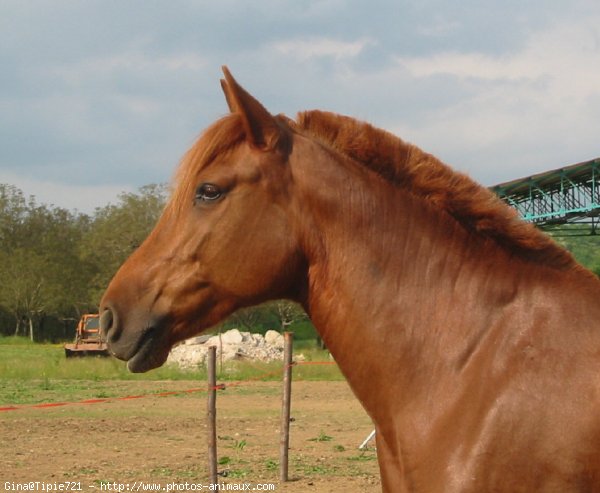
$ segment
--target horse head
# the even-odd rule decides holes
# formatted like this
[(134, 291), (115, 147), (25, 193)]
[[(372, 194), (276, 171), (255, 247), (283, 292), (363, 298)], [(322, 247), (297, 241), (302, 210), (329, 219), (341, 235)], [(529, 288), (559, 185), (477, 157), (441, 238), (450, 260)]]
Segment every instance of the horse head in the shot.
[(134, 372), (143, 372), (162, 365), (173, 345), (214, 325), (238, 308), (281, 297), (298, 298), (303, 260), (289, 212), (289, 190), (292, 180), (287, 160), (292, 150), (293, 135), (284, 118), (271, 115), (258, 101), (244, 90), (224, 67), (225, 80), (220, 81), (231, 113), (209, 127), (186, 155), (180, 166), (172, 195), (161, 217), (151, 234), (120, 268), (110, 283), (101, 301), (101, 325), (111, 351), (116, 357), (128, 361), (128, 368)]

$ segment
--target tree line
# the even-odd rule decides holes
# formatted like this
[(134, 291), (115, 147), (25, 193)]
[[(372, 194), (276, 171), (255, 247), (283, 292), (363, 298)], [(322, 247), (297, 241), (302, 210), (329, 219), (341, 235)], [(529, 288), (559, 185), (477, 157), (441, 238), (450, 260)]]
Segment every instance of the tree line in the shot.
[(0, 333), (7, 335), (28, 335), (33, 339), (38, 335), (45, 339), (43, 332), (57, 332), (56, 326), (63, 326), (66, 332), (83, 313), (95, 312), (102, 293), (117, 268), (143, 240), (151, 229), (162, 211), (166, 197), (166, 186), (152, 185), (142, 187), (138, 192), (121, 194), (117, 203), (100, 208), (90, 215), (37, 203), (34, 197), (26, 197), (19, 188), (0, 183)]
[[(147, 236), (160, 216), (167, 199), (167, 187), (163, 185), (146, 185), (135, 192), (121, 193), (116, 203), (97, 208), (93, 214), (86, 214), (37, 203), (34, 197), (26, 197), (20, 189), (12, 185), (0, 184), (0, 335), (26, 335), (35, 340), (61, 340), (73, 338), (75, 324), (82, 314), (97, 312), (100, 299), (110, 280), (119, 267)], [(316, 335), (314, 329), (299, 306), (286, 301), (276, 301), (261, 306), (238, 311), (223, 324), (222, 328), (236, 327), (240, 329), (261, 332), (271, 328), (284, 330), (293, 326), (298, 338), (309, 338)], [(597, 237), (557, 239), (573, 252), (580, 262), (600, 275), (600, 241)]]
[[(100, 299), (110, 280), (119, 267), (147, 236), (160, 216), (167, 199), (167, 187), (163, 185), (147, 185), (132, 193), (121, 193), (116, 203), (97, 208), (93, 214), (74, 212), (58, 207), (37, 203), (34, 197), (26, 197), (23, 191), (12, 185), (0, 184), (0, 335), (25, 335), (34, 340), (59, 340), (72, 338), (77, 320), (85, 313), (97, 312)], [(234, 325), (245, 330), (252, 326), (284, 329), (293, 323), (305, 320), (302, 310), (291, 303), (281, 301), (255, 309), (242, 310), (226, 322), (225, 327)]]

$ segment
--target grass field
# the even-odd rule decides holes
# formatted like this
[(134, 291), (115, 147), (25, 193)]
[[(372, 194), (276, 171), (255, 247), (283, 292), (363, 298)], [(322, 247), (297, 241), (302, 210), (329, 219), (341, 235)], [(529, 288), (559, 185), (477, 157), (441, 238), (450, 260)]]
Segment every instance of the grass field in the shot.
[[(24, 339), (0, 338), (0, 407), (14, 408), (0, 413), (0, 441), (4, 448), (0, 460), (3, 481), (77, 481), (91, 489), (115, 481), (131, 485), (135, 480), (157, 483), (207, 482), (206, 429), (206, 376), (204, 367), (190, 372), (167, 366), (144, 374), (129, 374), (124, 363), (110, 358), (66, 358), (61, 345), (33, 344)], [(281, 400), (281, 363), (231, 362), (218, 369), (218, 381), (225, 384), (225, 390), (218, 392), (218, 468), (225, 482), (275, 483), (278, 491), (289, 493), (320, 492), (375, 491), (380, 487), (375, 450), (360, 451), (356, 448), (372, 429), (372, 423), (353, 395), (336, 365), (296, 365), (293, 370), (290, 482), (278, 483), (278, 452)], [(302, 353), (306, 361), (331, 361), (327, 352), (299, 344), (296, 354)], [(57, 407), (33, 407), (39, 403), (72, 403)], [(154, 394), (180, 392), (164, 398)], [(145, 396), (138, 399), (121, 399), (127, 396)], [(84, 400), (103, 399), (90, 405)]]
[[(173, 366), (165, 366), (143, 374), (133, 374), (128, 371), (124, 362), (112, 358), (104, 357), (66, 358), (62, 345), (42, 344), (31, 343), (26, 338), (2, 337), (0, 341), (0, 406), (30, 404), (114, 397), (123, 392), (124, 385), (114, 385), (114, 381), (153, 381), (158, 382), (181, 381), (197, 381), (202, 386), (206, 380), (206, 369), (202, 367), (192, 371), (185, 371)], [(217, 367), (218, 381), (272, 381), (281, 379), (281, 363), (242, 362), (232, 361)], [(300, 365), (294, 369), (294, 378), (298, 380), (335, 381), (344, 380), (336, 365)], [(301, 345), (296, 354), (301, 353), (306, 361), (330, 361), (328, 352)], [(157, 388), (156, 392), (164, 392), (170, 387), (166, 384)]]

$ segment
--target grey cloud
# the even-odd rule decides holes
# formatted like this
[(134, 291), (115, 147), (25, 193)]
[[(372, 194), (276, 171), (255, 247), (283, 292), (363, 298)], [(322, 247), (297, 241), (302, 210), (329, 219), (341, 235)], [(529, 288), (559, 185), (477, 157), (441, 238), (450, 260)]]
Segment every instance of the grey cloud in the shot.
[[(495, 113), (504, 116), (515, 109), (501, 99), (481, 104), (481, 95), (496, 88), (495, 82), (465, 79), (452, 74), (437, 73), (418, 78), (398, 61), (409, 57), (426, 59), (440, 53), (479, 53), (500, 58), (521, 51), (533, 33), (557, 22), (573, 22), (599, 12), (599, 8), (584, 0), (566, 3), (555, 0), (488, 2), (469, 0), (455, 4), (440, 0), (363, 2), (358, 0), (240, 2), (231, 0), (199, 1), (66, 2), (58, 0), (32, 3), (13, 0), (2, 2), (0, 14), (0, 170), (67, 185), (138, 187), (146, 183), (167, 181), (181, 155), (204, 127), (227, 110), (219, 86), (220, 64), (227, 63), (237, 78), (272, 110), (293, 116), (297, 110), (320, 107), (366, 119), (380, 126), (400, 131), (407, 138), (488, 181), (502, 178), (497, 172), (500, 162), (539, 164), (595, 151), (584, 130), (563, 148), (556, 142), (563, 128), (558, 125), (551, 129), (551, 143), (539, 150), (543, 135), (521, 136), (521, 140), (493, 142), (470, 149), (468, 136), (461, 135), (478, 117), (492, 121)], [(277, 45), (301, 41), (349, 46), (367, 40), (360, 50), (337, 57), (333, 52), (308, 57), (275, 49)], [(592, 94), (585, 121), (593, 121), (600, 113)], [(520, 171), (505, 165), (507, 174)], [(472, 116), (461, 117), (461, 108)]]

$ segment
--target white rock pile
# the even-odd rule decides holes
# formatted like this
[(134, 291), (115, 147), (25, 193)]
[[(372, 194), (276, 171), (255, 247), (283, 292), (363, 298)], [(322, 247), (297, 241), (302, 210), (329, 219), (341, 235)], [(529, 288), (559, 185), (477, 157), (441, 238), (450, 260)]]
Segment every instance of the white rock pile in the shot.
[(176, 364), (183, 369), (191, 369), (196, 368), (200, 365), (205, 365), (209, 346), (217, 346), (217, 361), (244, 360), (242, 359), (265, 361), (281, 360), (283, 356), (284, 339), (282, 334), (273, 330), (267, 331), (265, 335), (241, 332), (237, 329), (232, 329), (219, 335), (207, 336), (201, 336), (189, 339), (172, 349), (166, 363)]

